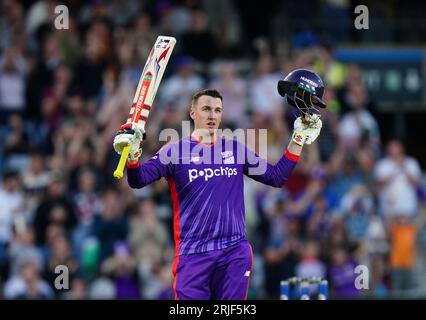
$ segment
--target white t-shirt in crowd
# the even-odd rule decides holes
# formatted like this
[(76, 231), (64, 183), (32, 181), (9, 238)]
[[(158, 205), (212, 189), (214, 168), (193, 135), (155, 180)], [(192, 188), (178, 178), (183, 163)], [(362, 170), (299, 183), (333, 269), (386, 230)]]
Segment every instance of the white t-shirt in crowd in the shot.
[(6, 243), (10, 241), (12, 234), (12, 227), (19, 214), (23, 213), (24, 204), (24, 200), (22, 194), (18, 192), (7, 192), (0, 189), (0, 243)]
[(380, 140), (378, 126), (377, 122), (370, 112), (366, 110), (361, 110), (357, 112), (350, 112), (342, 117), (339, 129), (340, 135), (343, 140), (348, 141), (352, 141), (361, 139), (364, 130), (368, 130), (374, 139)]
[(402, 166), (398, 166), (396, 162), (388, 158), (384, 158), (378, 162), (375, 168), (375, 177), (377, 181), (390, 178), (379, 190), (380, 206), (383, 214), (388, 217), (402, 214), (410, 216), (416, 215), (418, 206), (418, 202), (416, 188), (409, 180), (407, 173), (414, 177), (420, 179), (421, 175), (421, 169), (416, 159), (407, 156)]

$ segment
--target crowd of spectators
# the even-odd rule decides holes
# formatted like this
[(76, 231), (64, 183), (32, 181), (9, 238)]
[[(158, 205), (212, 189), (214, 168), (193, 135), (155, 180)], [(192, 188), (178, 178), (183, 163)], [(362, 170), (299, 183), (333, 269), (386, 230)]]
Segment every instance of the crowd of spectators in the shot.
[[(224, 96), (223, 128), (266, 129), (268, 161), (275, 163), (288, 143), (296, 115), (276, 92), (276, 82), (291, 70), (302, 67), (317, 70), (328, 84), (324, 98), (329, 107), (322, 112), (323, 128), (318, 142), (304, 148), (303, 155), (287, 184), (281, 190), (268, 187), (247, 178), (245, 182), (247, 234), (254, 248), (254, 267), (249, 295), (253, 299), (278, 299), (280, 280), (294, 276), (327, 278), (333, 298), (383, 298), (395, 296), (426, 296), (426, 270), (425, 187), (419, 162), (405, 152), (403, 142), (396, 139), (383, 141), (380, 124), (374, 116), (376, 105), (362, 81), (361, 71), (357, 65), (345, 65), (335, 60), (329, 43), (315, 42), (278, 53), (264, 37), (241, 45), (239, 39), (249, 38), (243, 27), (247, 17), (238, 15), (231, 1), (110, 1), (70, 2), (69, 30), (58, 30), (53, 27), (57, 2), (48, 0), (33, 2), (6, 0), (1, 4), (0, 27), (0, 299), (173, 299), (172, 265), (174, 256), (172, 203), (166, 181), (159, 181), (140, 190), (130, 189), (125, 179), (118, 181), (111, 177), (118, 159), (112, 147), (115, 132), (127, 117), (142, 67), (158, 34), (174, 35), (178, 42), (157, 96), (147, 127), (147, 140), (143, 142), (143, 160), (149, 159), (165, 142), (159, 140), (160, 132), (167, 127), (182, 131), (182, 120), (188, 120), (188, 106), (192, 94), (201, 88), (214, 87)], [(369, 273), (368, 290), (355, 288), (356, 265), (368, 266)], [(68, 266), (69, 290), (61, 290), (55, 286), (58, 265)], [(244, 56), (246, 46), (253, 54)]]

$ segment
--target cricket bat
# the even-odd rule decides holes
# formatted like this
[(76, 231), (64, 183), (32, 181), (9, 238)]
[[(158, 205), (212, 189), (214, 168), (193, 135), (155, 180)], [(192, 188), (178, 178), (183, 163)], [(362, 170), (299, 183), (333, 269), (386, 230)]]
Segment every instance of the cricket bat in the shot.
[[(140, 124), (144, 130), (147, 120), (161, 80), (177, 40), (173, 37), (159, 35), (149, 55), (140, 78), (130, 111), (129, 116), (125, 123)], [(116, 169), (114, 172), (114, 178), (121, 179), (124, 175), (124, 169), (128, 155), (130, 151), (130, 146), (126, 146), (123, 150), (118, 164)]]

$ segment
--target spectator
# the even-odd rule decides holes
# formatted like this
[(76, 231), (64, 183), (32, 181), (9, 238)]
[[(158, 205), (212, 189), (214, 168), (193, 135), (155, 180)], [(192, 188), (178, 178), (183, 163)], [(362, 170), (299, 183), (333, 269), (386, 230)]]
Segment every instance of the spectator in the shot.
[(360, 242), (364, 240), (371, 222), (370, 220), (373, 213), (373, 197), (363, 185), (354, 185), (349, 192), (345, 194), (341, 202), (341, 210), (343, 215), (345, 215), (346, 227), (349, 236), (353, 239)]
[(313, 240), (306, 240), (304, 243), (301, 255), (301, 258), (296, 266), (295, 275), (301, 278), (308, 278), (315, 277), (326, 278), (326, 266), (319, 260), (320, 249), (317, 241)]
[(27, 109), (28, 113), (26, 116), (34, 120), (39, 119), (42, 112), (40, 109), (40, 104), (41, 98), (46, 89), (52, 86), (54, 82), (54, 75), (55, 71), (60, 65), (63, 59), (59, 47), (59, 43), (57, 37), (51, 34), (44, 35), (41, 45), (41, 52), (29, 74), (27, 80)]
[(334, 88), (330, 87), (325, 90), (323, 100), (327, 103), (327, 108), (321, 112), (321, 117), (323, 124), (321, 133), (321, 137), (318, 141), (319, 150), (320, 154), (320, 160), (323, 162), (328, 162), (332, 156), (338, 146), (339, 136), (339, 114), (341, 106), (336, 96), (336, 92)]
[(401, 291), (407, 292), (408, 291), (414, 289), (414, 273), (416, 249), (416, 241), (418, 232), (425, 222), (426, 217), (424, 213), (414, 221), (404, 214), (395, 216), (389, 226), (390, 248), (390, 261), (389, 263), (392, 270), (392, 289), (397, 294), (401, 294)]
[(192, 19), (191, 10), (191, 0), (183, 1), (181, 3), (177, 3), (169, 8), (166, 13), (162, 20), (162, 24), (161, 28), (166, 31), (167, 34), (170, 34), (179, 38), (184, 33), (190, 30), (191, 26), (191, 17)]
[(103, 262), (101, 268), (103, 274), (109, 276), (112, 280), (114, 284), (117, 299), (136, 299), (140, 298), (139, 287), (139, 281), (136, 266), (136, 260), (132, 253), (127, 243), (123, 242), (117, 242), (114, 247), (114, 253)]
[(146, 13), (142, 12), (135, 18), (134, 23), (134, 37), (133, 42), (136, 42), (136, 48), (138, 60), (142, 62), (146, 60), (146, 58), (149, 54), (152, 47), (152, 43), (156, 40), (157, 32), (153, 25), (151, 17)]
[(329, 182), (327, 189), (334, 195), (335, 201), (334, 205), (339, 207), (345, 194), (349, 192), (354, 185), (365, 184), (365, 178), (363, 175), (359, 165), (359, 160), (353, 152), (345, 152), (342, 150), (336, 150), (336, 151), (328, 164)]
[(73, 204), (76, 211), (77, 219), (77, 225), (72, 236), (74, 251), (77, 257), (81, 257), (83, 243), (90, 235), (90, 228), (96, 216), (99, 212), (102, 205), (101, 200), (96, 192), (96, 177), (95, 172), (88, 168), (84, 168), (79, 172), (78, 183), (78, 192), (74, 195)]
[(119, 26), (125, 26), (129, 25), (134, 18), (141, 7), (141, 3), (137, 1), (119, 1), (117, 2), (113, 2), (109, 4), (109, 10), (113, 19), (114, 25)]
[(349, 252), (343, 247), (337, 246), (339, 247), (334, 247), (331, 251), (331, 263), (329, 271), (329, 276), (331, 284), (331, 291), (334, 297), (340, 299), (357, 299), (360, 295), (360, 290), (355, 287), (355, 276), (356, 278), (355, 268), (357, 264), (350, 256)]
[(131, 221), (129, 237), (129, 241), (135, 251), (137, 266), (138, 264), (139, 275), (145, 285), (143, 291), (143, 295), (148, 298), (155, 298), (157, 293), (155, 288), (161, 284), (160, 271), (161, 267), (168, 257), (174, 256), (174, 252), (171, 252), (169, 235), (165, 226), (158, 219), (155, 205), (153, 201), (149, 199), (140, 201), (137, 211)]
[[(67, 280), (69, 284), (79, 272), (80, 267), (78, 261), (72, 257), (71, 243), (64, 235), (60, 235), (51, 243), (49, 248), (50, 256), (48, 260), (45, 268), (42, 273), (44, 279), (53, 287), (55, 287), (55, 280), (59, 275), (56, 270), (57, 266), (67, 266), (67, 274), (69, 277)], [(57, 298), (62, 297), (63, 295), (62, 289), (56, 289), (55, 294)]]
[(65, 116), (66, 108), (66, 102), (68, 98), (66, 95), (72, 78), (71, 70), (63, 64), (60, 64), (53, 73), (53, 83), (45, 87), (40, 98), (41, 102), (41, 108), (39, 118), (37, 122), (40, 129), (47, 131), (43, 137), (41, 133), (34, 129), (37, 140), (32, 137), (35, 145), (42, 148), (49, 138), (47, 135), (52, 135), (59, 127)]
[(214, 79), (210, 85), (210, 87), (214, 88), (219, 91), (222, 95), (227, 107), (223, 111), (223, 117), (228, 123), (223, 126), (227, 128), (237, 128), (246, 127), (248, 123), (246, 106), (247, 104), (246, 98), (247, 92), (247, 84), (245, 80), (239, 76), (235, 66), (232, 62), (228, 61), (221, 64), (218, 77)]
[(25, 9), (23, 4), (18, 1), (14, 0), (15, 1), (5, 1), (1, 3), (2, 15), (0, 18), (0, 52), (4, 52), (8, 46), (12, 43), (14, 38), (24, 34), (25, 24)]
[(6, 299), (53, 299), (54, 297), (52, 289), (40, 276), (41, 268), (40, 262), (34, 257), (28, 256), (21, 261), (19, 275), (13, 276), (5, 283), (4, 292)]
[(324, 43), (316, 48), (317, 50), (318, 58), (316, 62), (314, 67), (319, 74), (323, 76), (323, 78), (329, 87), (327, 89), (337, 89), (343, 86), (344, 82), (345, 74), (345, 67), (342, 63), (335, 60), (334, 57), (334, 50), (333, 46), (329, 43)]
[(3, 55), (0, 56), (0, 124), (6, 122), (8, 113), (15, 112), (22, 113), (26, 106), (25, 95), (26, 85), (25, 81), (28, 70), (28, 64), (23, 54), (22, 44), (16, 43), (15, 44), (7, 48)]
[(28, 153), (30, 152), (29, 137), (28, 133), (25, 129), (24, 123), (23, 119), (21, 115), (14, 113), (16, 114), (11, 114), (8, 118), (8, 125), (6, 130), (6, 134), (3, 141), (0, 144), (0, 148), (3, 147), (3, 157), (0, 157), (4, 160), (3, 169), (11, 169), (19, 171), (23, 171), (28, 161)]
[(111, 55), (111, 46), (110, 31), (106, 23), (100, 20), (95, 20), (91, 25), (85, 35), (85, 47), (86, 49), (83, 57), (77, 65), (75, 76), (72, 87), (81, 92), (85, 99), (93, 99), (99, 94), (102, 83), (102, 75), (106, 68), (108, 59)]
[(40, 262), (44, 262), (44, 258), (40, 249), (36, 247), (34, 228), (28, 222), (20, 221), (13, 226), (13, 238), (10, 242), (8, 253), (10, 270), (9, 275), (14, 276), (19, 273), (20, 264), (26, 257), (31, 256), (36, 258)]
[(24, 203), (24, 199), (22, 191), (21, 181), (18, 173), (14, 171), (10, 171), (3, 174), (3, 184), (2, 189), (0, 189), (0, 263), (0, 278), (4, 278), (8, 273), (8, 248), (12, 239), (12, 232), (15, 222), (19, 220), (20, 216), (22, 219), (25, 210)]
[(41, 0), (34, 3), (29, 7), (28, 12), (26, 19), (26, 30), (30, 35), (34, 33), (43, 25), (53, 21), (54, 19), (54, 9), (56, 4), (55, 1), (47, 0)]
[[(114, 68), (109, 68), (104, 72), (103, 79), (103, 83), (99, 99), (100, 105), (96, 114), (96, 122), (99, 127), (104, 128), (108, 126), (110, 122), (116, 123), (115, 130), (119, 125), (120, 121), (128, 115), (129, 107), (132, 103), (134, 93), (134, 89), (128, 79), (119, 82), (119, 76), (118, 71)], [(113, 118), (117, 118), (117, 120), (113, 122)]]
[[(340, 216), (334, 216), (330, 226), (329, 232), (321, 239), (321, 254), (324, 261), (329, 264), (333, 261), (333, 255), (335, 252), (334, 248), (342, 248), (343, 251), (348, 252), (354, 252), (357, 248), (359, 244), (348, 236), (345, 224), (344, 218)], [(337, 255), (339, 259), (342, 255)], [(341, 252), (337, 250), (338, 254)]]
[(218, 50), (216, 40), (213, 35), (208, 28), (208, 19), (206, 14), (203, 10), (195, 9), (192, 13), (191, 29), (182, 35), (182, 42), (183, 54), (191, 56), (198, 61), (202, 63), (209, 63), (217, 57)]
[(264, 270), (265, 274), (265, 287), (268, 297), (272, 299), (279, 295), (279, 284), (281, 280), (295, 276), (295, 269), (299, 260), (299, 256), (303, 245), (300, 236), (300, 222), (295, 218), (287, 218), (284, 227), (285, 236), (283, 237), (271, 238), (264, 252), (265, 266)]
[(192, 95), (203, 86), (204, 81), (198, 74), (194, 73), (194, 62), (192, 58), (187, 56), (176, 57), (176, 73), (164, 81), (159, 91), (159, 96), (162, 108), (171, 107), (177, 109), (181, 117), (184, 118), (184, 114), (189, 107)]
[(350, 83), (346, 95), (346, 100), (350, 107), (350, 111), (343, 115), (340, 121), (340, 133), (341, 143), (345, 148), (367, 146), (376, 151), (380, 144), (380, 136), (379, 127), (376, 120), (370, 112), (366, 109), (370, 98), (369, 97), (367, 90), (361, 82)]
[(418, 202), (416, 189), (420, 182), (421, 174), (420, 167), (416, 159), (406, 155), (402, 142), (393, 140), (388, 143), (386, 149), (386, 157), (378, 161), (374, 171), (379, 190), (378, 190), (381, 213), (387, 219), (391, 218), (397, 215), (406, 215), (410, 217), (416, 216), (418, 212)]
[(47, 230), (49, 226), (55, 225), (62, 229), (70, 235), (77, 222), (73, 206), (65, 194), (65, 188), (63, 179), (58, 175), (53, 178), (47, 189), (47, 193), (45, 197), (40, 203), (36, 209), (34, 215), (34, 225), (36, 234), (37, 244), (42, 246), (47, 244)]
[(306, 222), (306, 237), (309, 238), (320, 240), (329, 230), (331, 222), (331, 213), (329, 210), (330, 205), (325, 196), (320, 194), (314, 199), (309, 217)]
[(251, 103), (252, 111), (255, 112), (271, 116), (279, 111), (282, 111), (282, 106), (283, 102), (279, 95), (276, 94), (276, 85), (279, 80), (281, 80), (281, 76), (276, 71), (275, 61), (273, 57), (265, 54), (260, 56), (256, 68), (255, 72), (249, 83), (249, 98)]
[(40, 153), (35, 152), (30, 155), (29, 164), (28, 168), (22, 173), (23, 186), (24, 188), (26, 199), (26, 204), (30, 212), (34, 212), (35, 208), (42, 199), (42, 197), (46, 190), (52, 178), (52, 173), (46, 167), (46, 161), (44, 155)]
[(102, 262), (114, 253), (114, 246), (116, 242), (125, 240), (127, 235), (128, 229), (127, 218), (123, 211), (119, 197), (119, 194), (113, 188), (104, 190), (102, 198), (102, 203), (103, 203), (100, 214), (96, 215), (91, 227), (91, 234), (99, 240), (100, 246), (100, 262)]
[[(129, 241), (132, 247), (136, 249), (136, 257), (138, 262), (142, 267), (144, 269), (150, 269), (157, 264), (161, 264), (165, 251), (170, 243), (169, 236), (165, 227), (158, 219), (154, 202), (149, 199), (141, 200), (138, 206), (137, 211), (131, 222), (129, 237)], [(142, 266), (146, 264), (149, 266)]]

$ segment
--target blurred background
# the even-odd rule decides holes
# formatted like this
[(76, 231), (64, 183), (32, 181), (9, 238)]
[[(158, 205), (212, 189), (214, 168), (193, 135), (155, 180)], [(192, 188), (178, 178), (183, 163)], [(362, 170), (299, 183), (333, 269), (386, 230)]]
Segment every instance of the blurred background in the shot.
[[(148, 159), (162, 146), (157, 137), (163, 128), (175, 128), (181, 133), (181, 121), (186, 119), (191, 94), (202, 88), (215, 87), (224, 97), (224, 128), (268, 128), (268, 161), (276, 163), (290, 139), (295, 111), (286, 106), (276, 90), (277, 81), (294, 68), (312, 68), (322, 76), (327, 85), (324, 98), (329, 107), (322, 112), (323, 128), (318, 142), (305, 148), (302, 158), (284, 189), (273, 189), (246, 178), (245, 185), (248, 236), (254, 249), (255, 262), (248, 299), (279, 299), (279, 280), (294, 276), (317, 276), (329, 279), (331, 299), (426, 298), (426, 267), (425, 186), (426, 148), (422, 137), (426, 121), (425, 66), (426, 1), (363, 1), (369, 10), (368, 29), (358, 30), (354, 25), (358, 1), (340, 0), (268, 1), (263, 3), (240, 0), (202, 0), (32, 1), (2, 0), (0, 6), (0, 299), (169, 299), (173, 298), (171, 266), (174, 256), (172, 207), (166, 180), (139, 190), (129, 188), (125, 179), (116, 182), (112, 175), (118, 159), (111, 145), (115, 132), (127, 117), (142, 67), (157, 36), (162, 34), (176, 37), (178, 41), (161, 84), (148, 124), (143, 159)], [(65, 264), (69, 271), (69, 290), (55, 290), (55, 268)], [(65, 4), (69, 11), (69, 29), (55, 29), (55, 8)], [(368, 289), (359, 290), (354, 286), (356, 265), (368, 266)]]

